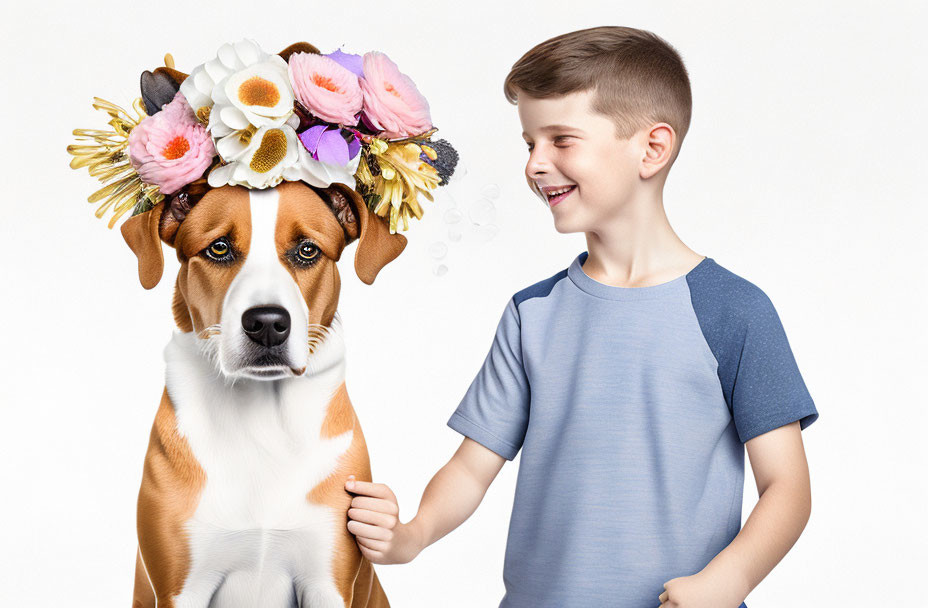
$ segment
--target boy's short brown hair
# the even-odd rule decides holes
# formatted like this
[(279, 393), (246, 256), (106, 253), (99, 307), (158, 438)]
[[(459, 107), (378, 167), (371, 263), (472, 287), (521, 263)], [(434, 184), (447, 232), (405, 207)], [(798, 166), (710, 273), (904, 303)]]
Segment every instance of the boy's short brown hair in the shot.
[(504, 81), (504, 93), (509, 103), (516, 104), (520, 90), (533, 98), (547, 98), (594, 89), (592, 110), (614, 120), (617, 138), (627, 139), (639, 129), (658, 122), (665, 122), (672, 126), (678, 138), (668, 166), (674, 162), (689, 126), (692, 109), (692, 97), (688, 75), (680, 54), (666, 41), (649, 31), (619, 26), (601, 26), (563, 34), (540, 43), (523, 55), (514, 65)]

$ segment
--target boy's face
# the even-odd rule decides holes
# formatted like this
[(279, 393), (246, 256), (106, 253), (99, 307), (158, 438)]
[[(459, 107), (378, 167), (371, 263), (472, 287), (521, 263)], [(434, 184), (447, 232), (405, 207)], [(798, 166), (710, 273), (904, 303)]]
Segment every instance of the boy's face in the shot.
[[(615, 125), (610, 119), (591, 110), (592, 90), (558, 97), (542, 99), (532, 97), (520, 92), (518, 98), (518, 110), (529, 152), (525, 173), (530, 189), (550, 207), (558, 233), (595, 232), (597, 227), (619, 213), (634, 194), (640, 182), (639, 166), (645, 151), (638, 144), (640, 132), (626, 141), (615, 137)], [(547, 192), (573, 187), (566, 195), (554, 196)]]

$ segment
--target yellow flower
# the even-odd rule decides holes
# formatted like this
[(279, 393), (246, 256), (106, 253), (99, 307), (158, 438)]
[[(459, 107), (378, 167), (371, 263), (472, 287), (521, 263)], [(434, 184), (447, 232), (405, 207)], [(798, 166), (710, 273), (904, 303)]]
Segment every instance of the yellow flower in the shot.
[[(435, 129), (416, 137), (398, 141), (387, 141), (374, 137), (370, 138), (362, 152), (365, 156), (359, 164), (356, 177), (367, 192), (374, 212), (382, 217), (389, 217), (390, 232), (395, 233), (399, 220), (402, 220), (403, 230), (407, 230), (410, 215), (420, 219), (424, 213), (418, 201), (419, 193), (430, 201), (434, 200), (429, 190), (434, 189), (441, 180), (437, 170), (420, 158), (423, 151), (430, 159), (435, 154), (425, 143)], [(377, 168), (372, 173), (371, 164)]]
[(165, 198), (156, 185), (144, 184), (129, 161), (128, 146), (128, 136), (132, 129), (147, 116), (142, 99), (138, 97), (132, 104), (135, 116), (111, 102), (95, 97), (93, 107), (106, 112), (110, 117), (110, 130), (76, 129), (72, 132), (80, 141), (90, 143), (69, 145), (66, 150), (74, 156), (70, 164), (72, 169), (87, 167), (91, 176), (96, 177), (106, 185), (88, 197), (88, 201), (92, 203), (103, 201), (94, 214), (100, 219), (111, 207), (114, 213), (108, 225), (111, 229), (122, 215), (134, 207), (143, 212)]

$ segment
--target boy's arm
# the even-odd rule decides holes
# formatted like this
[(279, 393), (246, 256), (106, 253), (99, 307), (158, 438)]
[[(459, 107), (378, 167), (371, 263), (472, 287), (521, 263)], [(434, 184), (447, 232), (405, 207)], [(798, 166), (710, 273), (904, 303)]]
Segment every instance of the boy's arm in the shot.
[(434, 476), (424, 490), (417, 515), (407, 524), (399, 523), (397, 501), (391, 490), (384, 484), (350, 481), (346, 485), (347, 490), (355, 494), (348, 512), (348, 530), (354, 534), (362, 554), (375, 564), (408, 563), (425, 548), (450, 532), (462, 523), (475, 511), (506, 459), (466, 436), (455, 454)]
[(736, 573), (746, 586), (746, 594), (760, 583), (795, 544), (810, 518), (811, 508), (811, 494), (809, 470), (800, 431), (800, 425), (797, 421), (751, 439), (745, 444), (756, 483), (759, 499), (739, 534), (707, 567), (717, 561), (730, 571)]
[[(696, 575), (670, 581), (664, 585), (669, 593), (662, 594), (661, 601), (686, 599), (688, 586), (692, 585), (690, 593), (698, 600), (701, 587), (712, 588), (726, 592), (738, 602), (726, 597), (733, 607), (738, 605), (769, 573), (796, 542), (809, 519), (811, 510), (811, 496), (809, 472), (800, 431), (800, 422), (796, 421), (753, 438), (745, 443), (759, 493), (759, 499), (738, 535)], [(675, 594), (674, 581), (683, 581)]]

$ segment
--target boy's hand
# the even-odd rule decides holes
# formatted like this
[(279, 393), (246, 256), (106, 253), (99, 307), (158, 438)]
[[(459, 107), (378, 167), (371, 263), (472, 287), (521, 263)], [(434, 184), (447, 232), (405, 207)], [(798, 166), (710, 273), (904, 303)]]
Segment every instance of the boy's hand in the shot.
[(739, 608), (743, 600), (738, 589), (733, 588), (729, 581), (721, 580), (703, 571), (693, 575), (671, 579), (664, 584), (665, 591), (659, 596), (660, 608)]
[(421, 546), (411, 523), (403, 524), (399, 522), (397, 499), (389, 487), (383, 484), (357, 481), (350, 475), (346, 485), (346, 490), (354, 494), (348, 513), (349, 520), (347, 524), (348, 531), (354, 534), (362, 555), (373, 563), (380, 564), (408, 563), (421, 551)]

